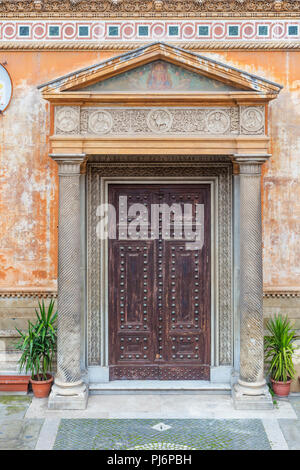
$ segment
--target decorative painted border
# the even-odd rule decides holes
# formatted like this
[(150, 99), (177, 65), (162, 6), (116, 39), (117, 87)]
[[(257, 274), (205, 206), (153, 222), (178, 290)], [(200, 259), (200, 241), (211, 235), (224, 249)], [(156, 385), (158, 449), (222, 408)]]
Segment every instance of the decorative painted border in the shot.
[(265, 298), (295, 298), (299, 297), (300, 299), (300, 289), (296, 290), (277, 290), (273, 289), (275, 290), (270, 290), (264, 291), (263, 296)]
[(41, 292), (43, 291), (0, 291), (0, 298), (31, 298), (29, 297), (36, 298), (57, 298), (57, 291)]
[(62, 41), (66, 43), (80, 41), (84, 44), (97, 41), (106, 42), (134, 41), (140, 43), (147, 41), (179, 41), (183, 43), (193, 41), (200, 41), (205, 43), (211, 41), (221, 42), (228, 41), (234, 43), (240, 41), (244, 42), (255, 41), (265, 42), (272, 41), (285, 41), (292, 42), (300, 40), (300, 20), (286, 19), (254, 20), (250, 19), (232, 20), (158, 20), (121, 20), (117, 21), (105, 20), (43, 20), (32, 21), (19, 19), (12, 21), (0, 21), (0, 41), (6, 42), (17, 41), (29, 41), (34, 43), (43, 42), (52, 42)]
[[(27, 298), (31, 297), (36, 298), (57, 298), (58, 294), (56, 291), (50, 292), (23, 292), (17, 291), (15, 292), (0, 292), (0, 298)], [(280, 298), (285, 297), (287, 298), (292, 297), (292, 298), (296, 297), (300, 297), (300, 289), (296, 291), (264, 291), (263, 295), (265, 299), (266, 298)]]

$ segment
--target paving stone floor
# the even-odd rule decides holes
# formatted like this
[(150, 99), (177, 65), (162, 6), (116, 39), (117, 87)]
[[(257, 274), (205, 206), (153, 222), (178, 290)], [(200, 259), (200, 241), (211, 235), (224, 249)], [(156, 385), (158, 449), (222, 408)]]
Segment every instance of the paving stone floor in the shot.
[[(247, 418), (234, 419), (214, 416), (210, 420), (206, 417), (202, 419), (150, 419), (104, 418), (96, 413), (91, 417), (77, 414), (58, 412), (52, 415), (46, 411), (39, 413), (35, 411), (29, 413), (32, 396), (0, 396), (0, 450), (43, 449), (82, 449), (93, 450), (142, 449), (188, 450), (192, 449), (237, 450), (241, 449), (256, 450), (265, 450), (275, 448), (287, 448), (300, 451), (300, 396), (294, 396), (283, 402), (279, 402), (279, 407), (289, 406), (292, 411), (285, 415), (294, 419), (282, 419), (276, 410), (267, 419)], [(278, 442), (278, 431), (281, 437)]]
[(297, 420), (283, 419), (279, 419), (279, 424), (285, 439), (287, 442), (290, 450), (300, 450), (300, 397), (290, 397), (289, 400), (293, 407), (296, 413), (298, 418)]
[(253, 449), (258, 450), (271, 449), (269, 442), (261, 420), (212, 420), (206, 419), (200, 420), (186, 419), (157, 421), (159, 420), (132, 419), (128, 420), (104, 419), (99, 420), (95, 419), (63, 419), (59, 427), (54, 449), (77, 449), (84, 450), (88, 449), (99, 450), (145, 450), (149, 449), (190, 450), (222, 450), (226, 449), (235, 450)]
[(25, 414), (31, 402), (31, 397), (27, 396), (16, 396), (0, 395), (0, 450), (31, 450), (35, 448), (44, 419), (25, 419)]

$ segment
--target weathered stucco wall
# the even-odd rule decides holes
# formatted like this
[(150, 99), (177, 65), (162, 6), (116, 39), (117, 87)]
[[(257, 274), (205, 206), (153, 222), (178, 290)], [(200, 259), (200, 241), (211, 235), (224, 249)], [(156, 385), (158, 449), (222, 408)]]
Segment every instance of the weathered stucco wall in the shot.
[(300, 84), (299, 77), (300, 73), (299, 52), (288, 51), (284, 52), (270, 51), (252, 51), (217, 54), (218, 56), (227, 62), (240, 68), (278, 83), (284, 86), (277, 100), (270, 103), (270, 131), (271, 139), (270, 152), (273, 158), (263, 166), (263, 230), (264, 252), (264, 284), (266, 288), (300, 288), (300, 282), (300, 162)]
[[(13, 99), (5, 114), (0, 117), (0, 291), (55, 291), (57, 286), (57, 218), (58, 200), (56, 164), (48, 157), (49, 110), (47, 104), (41, 98), (36, 86), (75, 70), (105, 60), (111, 55), (106, 52), (54, 52), (42, 51), (38, 52), (12, 52), (0, 53), (0, 63), (7, 62), (6, 66), (13, 80), (14, 92)], [(266, 288), (282, 290), (300, 289), (300, 183), (300, 52), (286, 51), (230, 51), (205, 54), (221, 61), (274, 81), (285, 86), (277, 100), (270, 104), (270, 132), (272, 139), (270, 150), (274, 157), (264, 166), (263, 177), (264, 283)], [(15, 326), (25, 328), (28, 319), (34, 316), (34, 309), (37, 305), (37, 297), (0, 298), (0, 368), (15, 370), (18, 356), (14, 350), (15, 336)], [(300, 297), (269, 297), (264, 300), (264, 313), (267, 318), (276, 312), (286, 313), (296, 321), (296, 327), (300, 329)], [(295, 380), (295, 390), (300, 387)]]
[[(55, 164), (48, 156), (48, 144), (47, 137), (49, 130), (48, 105), (41, 98), (36, 86), (73, 70), (105, 60), (111, 54), (106, 52), (47, 52), (29, 52), (8, 52), (0, 54), (0, 62), (7, 62), (7, 68), (13, 80), (14, 92), (11, 104), (4, 115), (0, 116), (0, 156), (1, 160), (0, 181), (1, 242), (0, 247), (0, 290), (39, 289), (55, 290), (57, 271), (57, 173)], [(282, 84), (284, 88), (276, 101), (272, 102), (270, 108), (270, 130), (272, 141), (270, 150), (273, 155), (272, 160), (265, 165), (263, 187), (264, 245), (264, 283), (266, 287), (279, 288), (300, 288), (300, 282), (300, 186), (299, 182), (300, 170), (300, 67), (299, 63), (300, 51), (229, 51), (205, 54), (242, 69)]]
[(40, 54), (25, 52), (17, 53), (0, 54), (0, 63), (7, 62), (7, 69), (11, 75), (14, 89), (12, 101), (8, 109), (0, 118), (0, 231), (1, 235), (0, 250), (0, 290), (56, 290), (57, 266), (57, 174), (56, 165), (48, 156), (48, 144), (49, 122), (48, 104), (41, 99), (37, 85), (88, 63), (101, 60), (98, 54), (68, 54), (54, 53)]

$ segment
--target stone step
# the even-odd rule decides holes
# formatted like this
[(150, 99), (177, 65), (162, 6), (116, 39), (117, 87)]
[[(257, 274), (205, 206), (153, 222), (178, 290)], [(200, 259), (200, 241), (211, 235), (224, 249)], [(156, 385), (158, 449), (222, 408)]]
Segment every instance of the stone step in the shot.
[(231, 393), (231, 387), (229, 383), (213, 383), (209, 381), (198, 381), (194, 380), (188, 381), (168, 381), (140, 380), (136, 381), (132, 380), (121, 380), (119, 381), (115, 381), (104, 383), (89, 383), (89, 392), (93, 394), (120, 393), (126, 393), (130, 392), (141, 393), (171, 393), (175, 394), (186, 393), (192, 394), (193, 393), (209, 392), (214, 393)]

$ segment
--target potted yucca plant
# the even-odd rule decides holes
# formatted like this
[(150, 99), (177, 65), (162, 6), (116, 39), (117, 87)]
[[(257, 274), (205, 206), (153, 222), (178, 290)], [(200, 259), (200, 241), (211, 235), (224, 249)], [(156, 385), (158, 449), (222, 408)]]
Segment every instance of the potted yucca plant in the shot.
[(51, 300), (47, 309), (43, 301), (39, 304), (39, 309), (35, 309), (36, 319), (35, 323), (28, 321), (28, 330), (25, 334), (16, 328), (21, 338), (15, 347), (22, 352), (19, 362), (20, 370), (25, 369), (26, 374), (29, 370), (31, 374), (30, 382), (31, 382), (34, 395), (39, 398), (48, 397), (54, 377), (50, 373), (52, 369), (53, 358), (56, 351), (57, 331), (56, 323), (57, 317), (57, 313), (54, 309), (54, 300)]
[(268, 373), (269, 373), (274, 393), (279, 396), (289, 396), (291, 382), (295, 375), (295, 370), (292, 359), (294, 352), (297, 348), (294, 344), (295, 339), (297, 338), (295, 330), (293, 329), (287, 316), (275, 315), (275, 317), (268, 320), (266, 327), (269, 333), (264, 339), (265, 349), (265, 360), (269, 367)]

